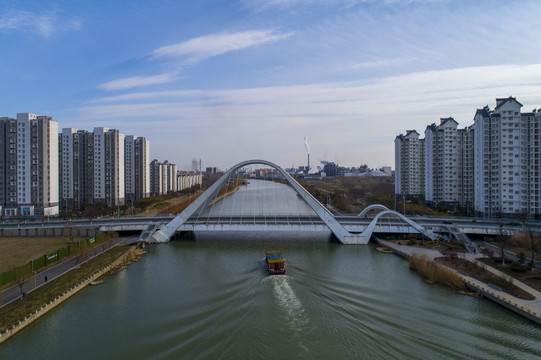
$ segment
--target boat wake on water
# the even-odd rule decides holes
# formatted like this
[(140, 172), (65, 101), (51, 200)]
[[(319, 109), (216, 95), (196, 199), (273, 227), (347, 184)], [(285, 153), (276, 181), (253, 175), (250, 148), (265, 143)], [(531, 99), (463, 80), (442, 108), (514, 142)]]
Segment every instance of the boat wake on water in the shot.
[(265, 278), (264, 282), (271, 282), (273, 286), (273, 291), (280, 309), (283, 309), (288, 322), (289, 328), (293, 331), (294, 335), (299, 341), (299, 346), (308, 352), (308, 348), (301, 343), (303, 333), (308, 323), (308, 319), (301, 301), (300, 301), (292, 287), (290, 286), (289, 281), (290, 277), (285, 275), (280, 275), (276, 276), (270, 276)]

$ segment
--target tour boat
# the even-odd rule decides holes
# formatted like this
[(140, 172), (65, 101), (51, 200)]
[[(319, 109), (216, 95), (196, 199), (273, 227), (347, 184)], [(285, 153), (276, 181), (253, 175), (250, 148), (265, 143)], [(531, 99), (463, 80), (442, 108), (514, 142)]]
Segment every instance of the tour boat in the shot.
[(276, 275), (285, 274), (285, 261), (280, 252), (281, 251), (269, 251), (265, 253), (266, 255), (266, 262), (267, 268), (269, 275)]

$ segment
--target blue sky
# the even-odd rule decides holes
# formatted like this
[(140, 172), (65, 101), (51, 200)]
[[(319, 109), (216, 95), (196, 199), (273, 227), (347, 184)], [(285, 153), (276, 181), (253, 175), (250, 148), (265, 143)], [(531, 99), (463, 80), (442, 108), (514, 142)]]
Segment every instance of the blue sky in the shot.
[(462, 127), (471, 125), (476, 108), (494, 106), (496, 97), (516, 96), (526, 111), (541, 107), (541, 28), (536, 20), (541, 12), (541, 1), (337, 0), (120, 1), (0, 1), (0, 116), (15, 117), (19, 111), (52, 116), (62, 126), (90, 130), (97, 125), (119, 129), (127, 135), (146, 136), (151, 142), (151, 157), (174, 162), (181, 168), (190, 169), (192, 158), (202, 159), (203, 166), (216, 166), (225, 169), (245, 159), (262, 158), (286, 167), (302, 165), (306, 163), (305, 135), (310, 145), (312, 163), (325, 160), (355, 167), (365, 163), (372, 167), (394, 165), (394, 137), (410, 128), (423, 133), (427, 125), (453, 115)]

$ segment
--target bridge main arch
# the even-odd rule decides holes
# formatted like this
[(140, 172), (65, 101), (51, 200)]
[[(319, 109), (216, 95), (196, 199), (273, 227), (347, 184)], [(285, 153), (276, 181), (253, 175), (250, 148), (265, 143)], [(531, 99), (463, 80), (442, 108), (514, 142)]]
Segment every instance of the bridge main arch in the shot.
[(280, 173), (315, 212), (341, 242), (347, 244), (367, 244), (370, 238), (365, 235), (349, 233), (334, 217), (324, 206), (307, 191), (293, 178), (279, 166), (271, 162), (264, 160), (247, 160), (237, 164), (230, 169), (217, 181), (202, 194), (183, 211), (161, 229), (153, 234), (152, 237), (156, 242), (164, 242), (169, 241), (179, 227), (183, 224), (194, 214), (198, 211), (203, 211), (214, 198), (229, 179), (234, 172), (243, 167), (254, 164), (260, 164), (269, 166), (279, 171)]
[(389, 210), (386, 206), (378, 204), (374, 204), (368, 206), (363, 210), (357, 216), (361, 217), (365, 217), (371, 210), (378, 210), (385, 211)]

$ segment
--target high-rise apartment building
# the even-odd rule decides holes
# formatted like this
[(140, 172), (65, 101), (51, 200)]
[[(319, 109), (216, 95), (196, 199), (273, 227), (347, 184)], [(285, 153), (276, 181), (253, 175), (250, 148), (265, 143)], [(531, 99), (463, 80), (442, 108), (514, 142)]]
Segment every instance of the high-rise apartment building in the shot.
[(528, 177), (527, 188), (522, 192), (527, 198), (526, 214), (531, 218), (541, 218), (541, 109), (535, 109), (531, 112), (521, 113), (522, 126), (527, 128), (528, 143), (528, 147), (527, 151), (528, 155), (528, 162), (527, 177)]
[(102, 127), (96, 127), (94, 130), (94, 189), (94, 203), (104, 202), (111, 206), (123, 205), (125, 201), (125, 169), (124, 146), (124, 134), (115, 129), (109, 129)]
[(540, 201), (541, 197), (540, 191), (541, 179), (540, 167), (541, 115), (537, 110), (527, 113), (521, 113), (522, 104), (512, 97), (496, 99), (496, 107), (492, 110), (487, 106), (482, 109), (478, 109), (475, 115), (475, 161), (474, 168), (475, 210), (478, 214), (489, 217), (512, 214), (516, 216), (540, 217), (541, 213)]
[(46, 216), (58, 214), (59, 209), (58, 178), (58, 123), (47, 116), (40, 116), (28, 113), (19, 113), (16, 120), (11, 118), (0, 118), (0, 204), (2, 214), (7, 217), (21, 216)]
[(455, 205), (466, 206), (472, 204), (473, 174), (473, 127), (458, 130), (458, 123), (452, 117), (440, 118), (440, 125), (433, 124), (428, 126), (425, 131), (425, 199), (428, 204), (435, 205), (440, 203), (449, 206)]
[(181, 191), (189, 188), (196, 185), (202, 185), (202, 181), (203, 177), (202, 173), (200, 173), (195, 171), (187, 172), (183, 171), (181, 172), (177, 172), (177, 181), (178, 191)]
[[(456, 204), (469, 208), (472, 204), (477, 215), (486, 217), (513, 216), (518, 217), (541, 218), (541, 111), (521, 112), (522, 105), (515, 97), (496, 98), (496, 107), (492, 110), (487, 106), (477, 110), (474, 119), (474, 125), (461, 129), (457, 129), (457, 123), (451, 118), (441, 119), (440, 125), (430, 124), (425, 131), (425, 193), (426, 201), (435, 205), (439, 203)], [(410, 170), (416, 156), (417, 161), (424, 161), (411, 148), (416, 141), (421, 141), (415, 131), (411, 130), (395, 139), (396, 178), (395, 191), (397, 195), (411, 195), (411, 180), (415, 173)]]
[(458, 199), (458, 205), (460, 206), (469, 208), (473, 206), (474, 192), (473, 194), (474, 184), (474, 125), (472, 125), (463, 129), (458, 129), (457, 133), (458, 163), (457, 171)]
[(126, 136), (118, 130), (97, 127), (92, 132), (67, 128), (59, 136), (60, 152), (60, 185), (62, 196), (61, 206), (68, 209), (80, 209), (84, 204), (104, 202), (111, 206), (123, 205), (127, 199), (133, 201), (149, 196), (150, 192), (149, 169), (149, 142), (145, 137)]
[(177, 181), (177, 168), (176, 164), (169, 163), (166, 159), (166, 161), (164, 161), (165, 171), (165, 192), (176, 192), (178, 188)]
[(424, 164), (425, 153), (424, 146), (424, 139), (420, 139), (418, 131), (412, 130), (408, 130), (405, 135), (398, 135), (395, 139), (395, 195), (404, 197), (424, 195), (424, 177), (425, 173)]
[(432, 204), (442, 203), (448, 205), (458, 205), (458, 191), (458, 123), (452, 117), (440, 119), (440, 125), (433, 124), (428, 126), (425, 131), (425, 199), (427, 203)]
[(154, 196), (166, 194), (169, 192), (173, 192), (178, 191), (177, 173), (177, 169), (176, 165), (169, 162), (167, 160), (162, 163), (155, 159), (150, 163), (150, 190), (151, 196)]
[(146, 138), (129, 135), (125, 139), (125, 181), (126, 201), (134, 201), (151, 196), (150, 195), (150, 165), (149, 161), (150, 155), (150, 143)]
[(165, 175), (164, 176), (165, 169), (164, 165), (155, 158), (150, 164), (150, 192), (151, 196), (156, 196), (164, 194), (164, 188), (163, 186)]
[[(527, 205), (527, 194), (521, 192), (527, 190), (528, 179), (527, 175), (528, 167), (527, 126), (522, 127), (521, 110), (522, 105), (514, 97), (504, 99), (496, 99), (497, 103), (496, 108), (491, 111), (487, 106), (482, 109), (478, 109), (474, 117), (475, 131), (475, 166), (474, 170), (475, 210), (479, 214), (490, 217), (496, 217), (500, 215), (509, 213), (520, 214)], [(521, 141), (525, 141), (524, 147)]]
[(64, 128), (59, 136), (59, 146), (60, 150), (59, 159), (60, 168), (59, 181), (61, 200), (60, 206), (65, 209), (79, 209), (85, 204), (90, 204), (94, 202), (94, 134), (85, 130), (79, 130), (71, 128)]

